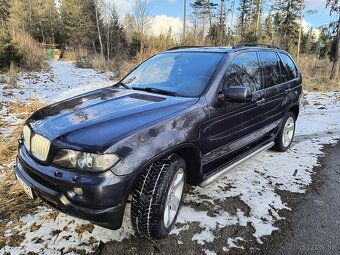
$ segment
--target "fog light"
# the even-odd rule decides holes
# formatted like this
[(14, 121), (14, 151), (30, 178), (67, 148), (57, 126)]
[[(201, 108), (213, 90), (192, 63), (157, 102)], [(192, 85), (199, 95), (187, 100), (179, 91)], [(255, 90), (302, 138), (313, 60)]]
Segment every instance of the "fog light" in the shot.
[(75, 193), (79, 196), (82, 196), (83, 195), (83, 191), (82, 188), (74, 187), (73, 189)]

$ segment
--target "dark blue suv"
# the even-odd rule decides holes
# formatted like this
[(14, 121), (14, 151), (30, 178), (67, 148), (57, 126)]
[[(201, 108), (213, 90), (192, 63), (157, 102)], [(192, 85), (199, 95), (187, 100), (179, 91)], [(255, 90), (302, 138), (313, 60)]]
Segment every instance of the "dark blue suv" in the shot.
[(198, 47), (173, 49), (157, 54), (140, 65), (115, 85), (80, 95), (38, 110), (26, 121), (19, 144), (19, 150), (14, 172), (18, 180), (28, 195), (33, 199), (39, 198), (61, 211), (111, 229), (121, 228), (126, 202), (131, 202), (131, 218), (134, 229), (139, 235), (162, 239), (168, 234), (175, 222), (181, 203), (185, 184), (205, 186), (222, 176), (228, 170), (261, 151), (272, 148), (278, 151), (286, 151), (292, 143), (301, 100), (302, 84), (301, 73), (288, 53), (275, 47), (267, 45), (239, 45), (232, 47)]

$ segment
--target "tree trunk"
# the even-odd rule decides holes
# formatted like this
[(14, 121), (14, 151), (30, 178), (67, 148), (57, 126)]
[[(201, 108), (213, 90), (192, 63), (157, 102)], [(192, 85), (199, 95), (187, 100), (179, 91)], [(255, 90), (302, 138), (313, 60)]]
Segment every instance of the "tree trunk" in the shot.
[(230, 31), (230, 39), (229, 43), (231, 46), (232, 41), (233, 29), (233, 24), (234, 14), (235, 4), (235, 0), (232, 0), (231, 13), (232, 11), (231, 16)]
[(96, 2), (95, 10), (96, 22), (98, 33), (98, 37), (100, 45), (100, 47), (101, 57), (104, 58), (104, 52), (102, 39), (101, 34), (99, 23), (98, 11), (98, 7)]
[(211, 30), (212, 24), (211, 9), (210, 4), (210, 0), (208, 0), (208, 8), (209, 22), (209, 32)]
[(224, 25), (223, 27), (224, 23), (223, 25), (224, 21), (224, 0), (221, 0), (221, 7), (220, 22), (220, 29), (219, 42), (220, 46), (222, 45), (223, 37), (223, 33)]
[(109, 61), (110, 57), (110, 28), (109, 21), (106, 22), (108, 22), (107, 27), (106, 43), (107, 55), (107, 61)]
[(301, 40), (302, 28), (303, 12), (303, 7), (304, 1), (302, 1), (300, 9), (300, 18), (299, 33), (298, 39), (297, 52), (297, 65), (299, 62), (300, 50)]
[(340, 16), (339, 14), (339, 18), (337, 26), (337, 35), (336, 40), (335, 53), (334, 60), (331, 72), (330, 79), (333, 80), (337, 79), (339, 71), (339, 67), (340, 49)]
[(242, 42), (244, 42), (244, 34), (245, 26), (244, 28), (245, 18), (245, 8), (246, 0), (243, 0), (243, 7), (241, 11), (241, 34)]
[(186, 0), (184, 0), (184, 10), (183, 25), (183, 42), (185, 42), (186, 38)]
[(260, 25), (260, 20), (262, 9), (262, 0), (257, 0), (256, 11), (256, 26), (255, 35), (257, 36), (259, 31)]

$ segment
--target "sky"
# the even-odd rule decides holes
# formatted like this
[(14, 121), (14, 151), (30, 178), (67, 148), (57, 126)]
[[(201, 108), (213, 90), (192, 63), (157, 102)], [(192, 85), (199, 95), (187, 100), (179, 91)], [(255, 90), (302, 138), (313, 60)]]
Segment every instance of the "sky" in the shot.
[[(151, 26), (150, 31), (155, 34), (166, 33), (170, 25), (174, 34), (180, 34), (182, 29), (183, 15), (183, 0), (150, 0), (151, 6), (150, 12), (151, 20)], [(316, 28), (322, 25), (325, 25), (336, 19), (335, 15), (331, 16), (329, 14), (329, 9), (326, 9), (326, 0), (306, 0), (306, 10), (316, 10), (317, 13), (310, 15), (305, 15), (303, 23), (305, 28)], [(136, 0), (106, 0), (113, 2), (115, 5), (119, 14), (123, 17), (127, 13), (132, 13), (135, 1)], [(187, 14), (190, 15), (191, 11), (190, 4), (195, 0), (187, 0)], [(268, 4), (264, 6), (264, 14), (269, 13), (270, 7)], [(228, 0), (226, 0), (226, 4), (227, 8), (230, 8), (230, 4)], [(239, 0), (236, 0), (235, 6), (237, 7)], [(219, 0), (215, 0), (215, 2), (220, 2)]]

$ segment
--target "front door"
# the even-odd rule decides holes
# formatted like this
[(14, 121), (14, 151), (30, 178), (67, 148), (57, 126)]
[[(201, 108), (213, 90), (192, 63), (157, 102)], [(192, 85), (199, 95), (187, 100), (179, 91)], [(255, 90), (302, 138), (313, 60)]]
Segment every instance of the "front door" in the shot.
[(229, 102), (222, 103), (210, 108), (210, 141), (211, 152), (204, 157), (204, 163), (208, 163), (220, 158), (226, 156), (251, 143), (262, 137), (263, 117), (264, 89), (262, 91), (261, 72), (257, 51), (245, 52), (236, 55), (227, 69), (225, 75), (223, 82), (224, 89), (234, 86), (246, 86), (251, 88), (253, 92), (252, 101), (243, 103)]

